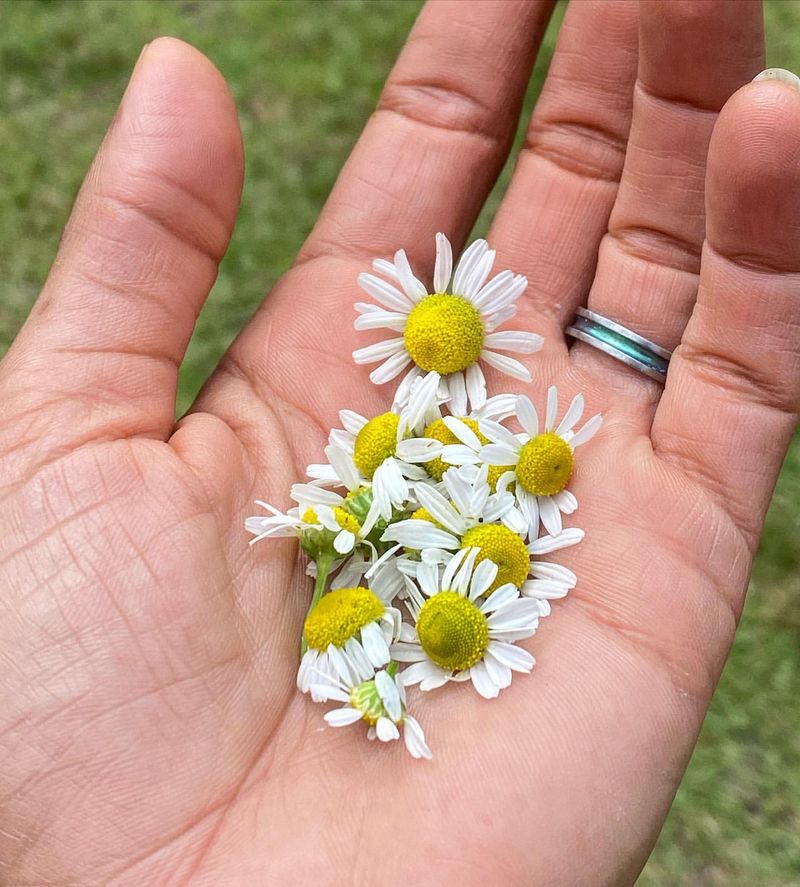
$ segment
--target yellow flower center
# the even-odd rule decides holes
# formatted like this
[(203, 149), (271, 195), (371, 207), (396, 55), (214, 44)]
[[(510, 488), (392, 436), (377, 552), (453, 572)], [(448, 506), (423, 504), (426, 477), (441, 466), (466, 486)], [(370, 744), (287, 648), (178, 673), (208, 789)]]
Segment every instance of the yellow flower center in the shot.
[(381, 618), (385, 610), (384, 605), (371, 590), (363, 587), (356, 587), (333, 590), (323, 596), (306, 619), (304, 627), (304, 634), (306, 642), (310, 648), (323, 651), (331, 644), (337, 647), (341, 647), (367, 625)]
[(497, 564), (498, 570), (496, 578), (485, 594), (489, 594), (502, 585), (510, 583), (519, 588), (526, 579), (530, 569), (530, 555), (522, 539), (510, 529), (501, 524), (481, 524), (469, 530), (462, 538), (462, 548), (475, 547), (480, 549), (475, 562), (476, 566), (481, 562), (488, 559)]
[(567, 442), (557, 434), (552, 432), (545, 432), (528, 441), (522, 448), (516, 470), (517, 479), (524, 489), (535, 495), (548, 496), (554, 495), (565, 488), (572, 474), (574, 462), (573, 451)]
[(416, 364), (426, 371), (435, 371), (444, 375), (464, 370), (478, 360), (483, 344), (484, 330), (479, 313), (464, 297), (448, 294), (427, 295), (409, 312), (404, 337), (407, 351)]
[(347, 530), (357, 536), (361, 530), (361, 526), (357, 519), (340, 506), (334, 508), (334, 516), (338, 524), (343, 530)]
[(395, 454), (397, 443), (397, 434), (399, 422), (399, 416), (392, 412), (387, 412), (368, 421), (361, 429), (356, 437), (354, 448), (354, 461), (357, 468), (366, 478), (371, 479), (379, 466), (389, 457)]
[(488, 646), (489, 638), (487, 620), (474, 603), (452, 591), (442, 591), (428, 599), (421, 608), (416, 627), (421, 646), (429, 658), (443, 669), (459, 671), (469, 668), (481, 660)]
[(301, 519), (303, 523), (312, 524), (318, 523), (318, 516), (316, 512), (313, 508), (309, 507), (304, 512)]

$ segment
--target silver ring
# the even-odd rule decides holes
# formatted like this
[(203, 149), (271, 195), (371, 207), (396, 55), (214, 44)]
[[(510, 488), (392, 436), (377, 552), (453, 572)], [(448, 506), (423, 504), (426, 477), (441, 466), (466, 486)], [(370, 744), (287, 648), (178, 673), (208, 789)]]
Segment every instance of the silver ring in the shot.
[(672, 352), (648, 340), (629, 329), (594, 312), (581, 307), (577, 309), (576, 316), (572, 324), (566, 329), (566, 333), (617, 359), (647, 376), (664, 384)]

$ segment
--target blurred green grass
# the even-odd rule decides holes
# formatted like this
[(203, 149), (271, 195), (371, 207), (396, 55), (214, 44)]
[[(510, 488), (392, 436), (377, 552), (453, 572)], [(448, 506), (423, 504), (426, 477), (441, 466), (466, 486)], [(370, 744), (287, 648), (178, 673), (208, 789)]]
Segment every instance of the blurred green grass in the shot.
[[(117, 104), (141, 46), (161, 33), (182, 37), (206, 52), (228, 78), (240, 111), (248, 164), (242, 208), (234, 237), (209, 303), (200, 318), (182, 374), (179, 407), (184, 408), (233, 336), (291, 260), (318, 213), (339, 168), (374, 105), (380, 86), (419, 8), (419, 0), (260, 0), (39, 2), (7, 0), (0, 7), (0, 349), (4, 350), (21, 324), (46, 275), (77, 188)], [(690, 766), (654, 854), (639, 882), (647, 887), (670, 885), (800, 885), (800, 446), (796, 442), (787, 459), (771, 510), (740, 632)], [(800, 70), (800, 4), (794, 0), (767, 0), (769, 64)], [(551, 28), (527, 103), (529, 108), (540, 85), (554, 40)], [(509, 174), (506, 170), (477, 227), (484, 230)]]

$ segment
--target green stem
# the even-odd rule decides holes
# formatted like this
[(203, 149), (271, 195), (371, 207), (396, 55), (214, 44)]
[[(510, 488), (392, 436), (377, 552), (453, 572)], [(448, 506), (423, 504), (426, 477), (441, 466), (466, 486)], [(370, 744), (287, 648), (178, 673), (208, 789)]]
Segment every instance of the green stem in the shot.
[[(327, 581), (333, 561), (333, 558), (329, 555), (320, 555), (316, 561), (317, 567), (317, 574), (314, 591), (306, 616), (307, 619), (325, 592)], [(305, 654), (308, 648), (304, 634), (301, 638), (300, 652), (301, 658)]]

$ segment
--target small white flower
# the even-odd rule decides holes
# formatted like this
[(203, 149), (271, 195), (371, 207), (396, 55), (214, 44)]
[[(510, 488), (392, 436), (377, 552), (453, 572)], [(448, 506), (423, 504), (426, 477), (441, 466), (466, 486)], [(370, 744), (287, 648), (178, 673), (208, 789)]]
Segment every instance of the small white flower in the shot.
[(436, 259), (432, 292), (414, 276), (405, 251), (396, 252), (393, 262), (378, 260), (373, 263), (373, 269), (391, 279), (393, 284), (373, 274), (364, 273), (359, 276), (359, 285), (380, 304), (357, 303), (356, 329), (389, 329), (402, 335), (357, 350), (353, 356), (358, 364), (381, 363), (369, 376), (376, 385), (391, 381), (413, 363), (394, 397), (397, 402), (404, 403), (410, 394), (414, 380), (425, 372), (434, 371), (441, 375), (440, 396), (449, 401), (451, 412), (460, 415), (466, 414), (468, 402), (479, 409), (486, 401), (486, 384), (480, 361), (522, 381), (531, 382), (530, 372), (519, 361), (501, 354), (497, 350), (529, 354), (540, 350), (543, 338), (535, 333), (514, 331), (496, 332), (496, 328), (516, 315), (517, 301), (527, 286), (527, 279), (506, 269), (489, 280), (495, 256), (485, 240), (476, 240), (464, 251), (453, 273), (452, 248), (446, 236), (440, 232), (436, 237)]
[(528, 396), (517, 397), (515, 417), (524, 430), (516, 435), (498, 422), (487, 419), (479, 423), (480, 433), (490, 441), (484, 445), (471, 429), (456, 420), (447, 423), (461, 441), (460, 445), (445, 446), (442, 458), (453, 464), (485, 464), (506, 469), (497, 483), (498, 490), (514, 482), (517, 504), (528, 522), (531, 539), (537, 536), (540, 521), (549, 535), (556, 536), (562, 531), (561, 513), (570, 514), (577, 508), (577, 499), (566, 487), (572, 475), (575, 449), (590, 439), (602, 425), (602, 415), (596, 414), (577, 431), (573, 430), (584, 411), (584, 398), (580, 393), (573, 399), (560, 423), (556, 424), (558, 405), (557, 389), (553, 386), (548, 390), (547, 407), (544, 427), (541, 431), (537, 412)]
[(335, 674), (324, 677), (322, 681), (311, 686), (311, 692), (317, 699), (327, 701), (333, 700), (344, 703), (342, 707), (328, 712), (324, 716), (327, 723), (335, 727), (347, 726), (363, 720), (369, 724), (368, 738), (386, 742), (399, 739), (400, 733), (397, 727), (402, 727), (405, 745), (412, 757), (430, 759), (432, 755), (419, 722), (408, 713), (405, 689), (398, 675), (386, 670), (379, 670), (372, 678), (362, 681), (353, 675), (347, 660), (334, 649), (331, 658)]
[(398, 637), (402, 618), (399, 611), (391, 606), (391, 588), (379, 584), (370, 588), (362, 586), (337, 588), (323, 595), (305, 619), (303, 636), (308, 648), (302, 658), (297, 677), (297, 684), (301, 692), (308, 692), (317, 675), (335, 675), (332, 656), (341, 654), (355, 680), (361, 682), (371, 678), (375, 670), (388, 664), (390, 660), (389, 646)]
[(439, 441), (418, 436), (420, 431), (438, 414), (436, 391), (439, 379), (437, 374), (431, 373), (415, 385), (410, 401), (399, 411), (392, 410), (370, 419), (348, 410), (339, 412), (344, 428), (332, 430), (329, 445), (325, 450), (330, 463), (309, 466), (308, 473), (316, 486), (344, 486), (352, 493), (359, 489), (372, 488), (376, 514), (389, 521), (395, 509), (402, 509), (409, 495), (410, 482), (428, 481), (428, 474), (419, 464), (438, 457), (443, 449)]
[(393, 660), (413, 663), (401, 675), (406, 687), (418, 683), (423, 691), (432, 690), (450, 681), (470, 680), (479, 694), (486, 698), (493, 698), (510, 685), (513, 671), (529, 673), (535, 664), (534, 658), (525, 650), (515, 645), (516, 641), (531, 637), (537, 629), (539, 617), (538, 601), (520, 598), (519, 590), (510, 584), (501, 585), (485, 597), (496, 580), (497, 566), (488, 560), (475, 565), (476, 549), (466, 549), (453, 558), (441, 576), (433, 564), (420, 564), (417, 576), (419, 588), (415, 596), (407, 601), (416, 621), (415, 628), (404, 624), (400, 641), (392, 646)]

